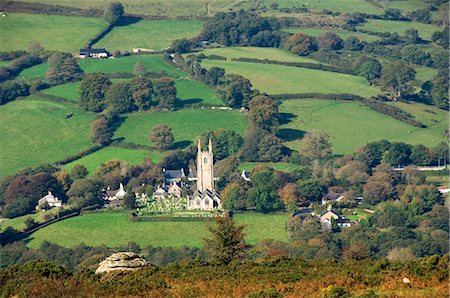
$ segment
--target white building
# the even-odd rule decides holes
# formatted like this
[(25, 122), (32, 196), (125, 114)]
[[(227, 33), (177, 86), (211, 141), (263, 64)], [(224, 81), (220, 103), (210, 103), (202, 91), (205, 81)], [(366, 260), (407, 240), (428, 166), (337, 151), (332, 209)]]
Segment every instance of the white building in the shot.
[(126, 191), (125, 191), (122, 183), (121, 182), (118, 190), (109, 190), (109, 189), (105, 191), (105, 195), (104, 199), (110, 201), (123, 199), (122, 198), (127, 194)]
[(62, 207), (63, 203), (62, 202), (59, 198), (54, 196), (51, 192), (52, 191), (48, 191), (48, 194), (40, 199), (36, 207), (36, 210), (41, 210), (47, 204), (50, 208), (57, 207)]

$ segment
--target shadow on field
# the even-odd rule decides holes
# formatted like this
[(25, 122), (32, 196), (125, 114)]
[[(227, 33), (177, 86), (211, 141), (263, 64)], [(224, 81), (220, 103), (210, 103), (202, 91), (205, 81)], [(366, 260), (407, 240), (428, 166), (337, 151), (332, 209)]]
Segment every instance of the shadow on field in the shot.
[(190, 105), (195, 104), (202, 102), (202, 99), (198, 98), (190, 98), (192, 99), (187, 99), (183, 100), (177, 99), (176, 106), (182, 108), (186, 106), (186, 105)]
[(175, 142), (172, 147), (172, 149), (183, 149), (187, 147), (191, 144), (193, 143), (190, 141), (178, 141), (180, 142)]
[(125, 16), (127, 17), (122, 17), (118, 23), (114, 26), (125, 26), (133, 24), (138, 22), (143, 19), (142, 18), (134, 16)]
[(288, 124), (288, 123), (293, 121), (291, 120), (297, 117), (297, 115), (290, 113), (282, 113), (284, 112), (280, 113), (279, 114), (280, 125)]
[(292, 141), (304, 138), (305, 132), (300, 130), (287, 128), (285, 129), (280, 129), (277, 135), (278, 137), (284, 141)]

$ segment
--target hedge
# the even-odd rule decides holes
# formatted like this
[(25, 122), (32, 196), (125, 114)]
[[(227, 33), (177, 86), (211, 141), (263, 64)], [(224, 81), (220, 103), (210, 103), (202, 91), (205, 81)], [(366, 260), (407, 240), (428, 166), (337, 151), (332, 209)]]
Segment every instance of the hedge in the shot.
[(19, 73), (25, 69), (38, 64), (42, 63), (42, 59), (41, 59), (37, 57), (26, 55), (24, 55), (11, 61), (8, 65), (1, 67), (0, 68), (0, 82), (14, 79)]
[(39, 97), (50, 101), (67, 104), (74, 105), (74, 101), (68, 99), (53, 95), (43, 93), (39, 91), (33, 92)]
[(58, 161), (54, 162), (54, 164), (59, 165), (63, 165), (79, 159), (85, 156), (93, 153), (103, 148), (105, 146), (100, 145), (96, 145), (86, 150), (80, 152), (74, 155), (70, 156)]
[(326, 99), (335, 100), (363, 100), (364, 98), (360, 96), (357, 95), (344, 93), (340, 94), (335, 94), (313, 93), (294, 93), (292, 94), (271, 94), (270, 97), (279, 100), (303, 99), (308, 98)]
[(73, 7), (66, 6), (45, 4), (39, 3), (28, 3), (16, 1), (0, 1), (0, 11), (12, 12), (17, 13), (42, 14), (50, 15), (73, 16), (96, 17), (103, 17), (103, 10), (90, 8), (91, 9), (85, 9)]
[(319, 63), (320, 64), (315, 63), (299, 62), (291, 62), (279, 61), (267, 59), (245, 58), (233, 58), (232, 61), (247, 62), (259, 63), (266, 64), (273, 64), (280, 65), (297, 67), (313, 69), (346, 74), (356, 75), (355, 71), (341, 67), (330, 65), (326, 65)]

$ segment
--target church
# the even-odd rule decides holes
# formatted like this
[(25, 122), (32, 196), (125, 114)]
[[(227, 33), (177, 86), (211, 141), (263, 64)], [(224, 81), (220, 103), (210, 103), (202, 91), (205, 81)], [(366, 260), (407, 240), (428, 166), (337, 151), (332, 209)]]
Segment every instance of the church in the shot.
[(188, 179), (196, 181), (196, 190), (193, 195), (187, 197), (187, 209), (190, 210), (220, 210), (222, 209), (220, 197), (215, 188), (215, 181), (218, 179), (214, 177), (214, 164), (212, 146), (211, 140), (209, 140), (208, 149), (207, 151), (202, 151), (200, 139), (198, 142), (197, 159), (197, 168), (196, 177)]

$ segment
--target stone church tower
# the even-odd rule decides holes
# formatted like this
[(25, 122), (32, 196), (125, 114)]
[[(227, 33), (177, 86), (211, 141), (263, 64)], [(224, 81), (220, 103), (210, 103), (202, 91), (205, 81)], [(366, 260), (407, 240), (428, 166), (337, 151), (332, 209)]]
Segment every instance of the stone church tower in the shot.
[(214, 170), (213, 155), (211, 139), (210, 138), (208, 146), (208, 151), (201, 151), (201, 145), (200, 140), (198, 141), (197, 164), (197, 191), (204, 192), (205, 190), (214, 191)]

